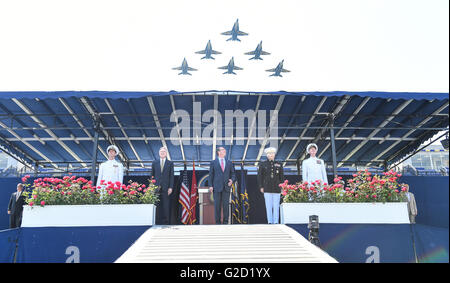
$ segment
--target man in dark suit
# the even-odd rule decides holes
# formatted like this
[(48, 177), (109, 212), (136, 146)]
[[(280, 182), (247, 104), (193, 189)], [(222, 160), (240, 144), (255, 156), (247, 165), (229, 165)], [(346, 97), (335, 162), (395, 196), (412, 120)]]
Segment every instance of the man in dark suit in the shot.
[(8, 206), (8, 213), (10, 216), (10, 228), (17, 228), (21, 226), (23, 209), (23, 205), (25, 204), (25, 197), (26, 196), (22, 195), (23, 190), (23, 186), (20, 182), (17, 186), (17, 191), (13, 193), (12, 193)]
[(161, 147), (159, 151), (159, 156), (160, 158), (152, 162), (152, 168), (151, 173), (156, 181), (155, 185), (159, 186), (159, 190), (160, 198), (158, 208), (158, 213), (157, 213), (159, 221), (158, 222), (163, 225), (169, 225), (170, 205), (170, 195), (172, 194), (174, 182), (174, 167), (173, 162), (167, 159), (167, 150), (165, 147)]
[(232, 183), (235, 182), (236, 178), (234, 166), (231, 161), (225, 159), (226, 151), (223, 147), (219, 147), (216, 151), (218, 157), (210, 163), (209, 179), (208, 180), (209, 186), (209, 190), (213, 193), (215, 214), (215, 220), (216, 224), (221, 224), (221, 209), (223, 209), (223, 224), (228, 224), (229, 212), (229, 207), (230, 191)]

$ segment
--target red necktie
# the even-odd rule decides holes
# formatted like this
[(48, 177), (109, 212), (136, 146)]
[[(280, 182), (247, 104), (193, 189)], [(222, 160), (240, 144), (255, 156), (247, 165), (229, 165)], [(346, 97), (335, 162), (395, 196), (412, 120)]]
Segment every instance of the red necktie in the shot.
[(221, 166), (223, 173), (224, 171), (224, 166), (223, 159), (221, 159)]

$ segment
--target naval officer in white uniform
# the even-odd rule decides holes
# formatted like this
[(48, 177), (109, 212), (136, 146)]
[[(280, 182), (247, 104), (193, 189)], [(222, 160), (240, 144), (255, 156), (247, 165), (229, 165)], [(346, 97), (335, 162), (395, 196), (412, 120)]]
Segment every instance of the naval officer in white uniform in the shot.
[(327, 175), (326, 173), (325, 164), (323, 160), (316, 157), (317, 152), (318, 148), (316, 144), (312, 143), (307, 146), (306, 152), (310, 154), (310, 158), (306, 159), (302, 162), (302, 176), (303, 182), (307, 181), (309, 184), (318, 180), (319, 180), (323, 183), (328, 183)]
[[(118, 180), (122, 185), (123, 181), (123, 165), (119, 162), (114, 159), (118, 155), (119, 151), (117, 147), (111, 144), (107, 149), (108, 156), (108, 160), (103, 163), (99, 166), (99, 172), (97, 180), (97, 187), (101, 186), (102, 188), (100, 192), (103, 194), (107, 183), (110, 181), (115, 184)], [(101, 182), (104, 179), (104, 184), (102, 187)]]

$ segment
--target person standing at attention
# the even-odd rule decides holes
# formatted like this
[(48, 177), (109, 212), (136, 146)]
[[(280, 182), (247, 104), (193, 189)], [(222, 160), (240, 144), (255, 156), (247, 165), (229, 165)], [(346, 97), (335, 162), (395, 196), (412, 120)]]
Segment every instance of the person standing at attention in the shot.
[(167, 150), (165, 147), (161, 147), (159, 151), (159, 159), (153, 161), (152, 164), (151, 174), (155, 181), (155, 185), (159, 187), (160, 200), (158, 205), (157, 218), (162, 225), (169, 225), (170, 207), (170, 195), (172, 194), (174, 181), (174, 167), (173, 162), (167, 159)]
[(23, 208), (24, 203), (25, 205), (25, 196), (22, 194), (23, 190), (23, 184), (19, 183), (16, 188), (16, 192), (12, 193), (8, 206), (8, 210), (7, 212), (10, 216), (10, 228), (16, 228), (21, 227)]
[(276, 148), (270, 147), (264, 150), (267, 157), (267, 161), (260, 162), (258, 170), (258, 174), (257, 179), (258, 183), (258, 187), (264, 195), (266, 210), (268, 224), (279, 224), (280, 195), (281, 191), (279, 184), (284, 182), (284, 174), (282, 164), (279, 162), (275, 161)]
[(96, 185), (98, 187), (102, 187), (99, 189), (101, 197), (105, 194), (105, 189), (108, 182), (114, 183), (119, 182), (123, 185), (123, 165), (119, 162), (115, 160), (115, 159), (119, 152), (118, 147), (111, 145), (107, 148), (108, 160), (102, 163), (99, 167), (99, 172)]
[[(209, 191), (213, 194), (214, 202), (215, 220), (216, 224), (228, 224), (229, 220), (229, 208), (230, 194), (232, 183), (236, 181), (235, 171), (233, 163), (230, 161), (225, 159), (226, 151), (224, 147), (220, 147), (216, 149), (217, 158), (210, 163), (210, 167), (208, 183), (210, 187), (209, 186)], [(223, 222), (221, 222), (221, 210), (223, 210)]]

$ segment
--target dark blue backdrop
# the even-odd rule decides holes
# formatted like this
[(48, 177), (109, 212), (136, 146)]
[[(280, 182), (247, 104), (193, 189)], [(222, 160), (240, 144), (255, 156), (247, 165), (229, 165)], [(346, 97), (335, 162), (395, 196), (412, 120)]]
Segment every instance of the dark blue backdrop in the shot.
[[(448, 241), (449, 237), (448, 222), (449, 209), (448, 202), (448, 177), (407, 176), (402, 178), (402, 182), (409, 183), (411, 190), (415, 195), (419, 213), (416, 225), (387, 225), (382, 224), (374, 225), (360, 224), (356, 225), (336, 224), (320, 224), (320, 239), (324, 250), (341, 262), (363, 262), (378, 255), (381, 262), (415, 262), (414, 246), (419, 262), (449, 262), (449, 256)], [(74, 247), (79, 250), (80, 262), (114, 262), (149, 226), (138, 226), (136, 227), (76, 227), (54, 228), (23, 228), (0, 231), (0, 262), (12, 262), (17, 241), (18, 243), (17, 262), (65, 262), (69, 257), (74, 255)], [(250, 223), (265, 223), (265, 214), (264, 201), (262, 195), (257, 193), (255, 176), (247, 176), (250, 207), (249, 215)], [(19, 178), (0, 179), (0, 205), (3, 207), (0, 214), (0, 229), (7, 229), (9, 218), (6, 212), (10, 194), (14, 191)], [(307, 225), (289, 225), (307, 238), (308, 234)], [(296, 176), (288, 176), (289, 181), (295, 181)], [(140, 181), (136, 177), (132, 178), (136, 181)], [(174, 203), (178, 199), (174, 196)]]

